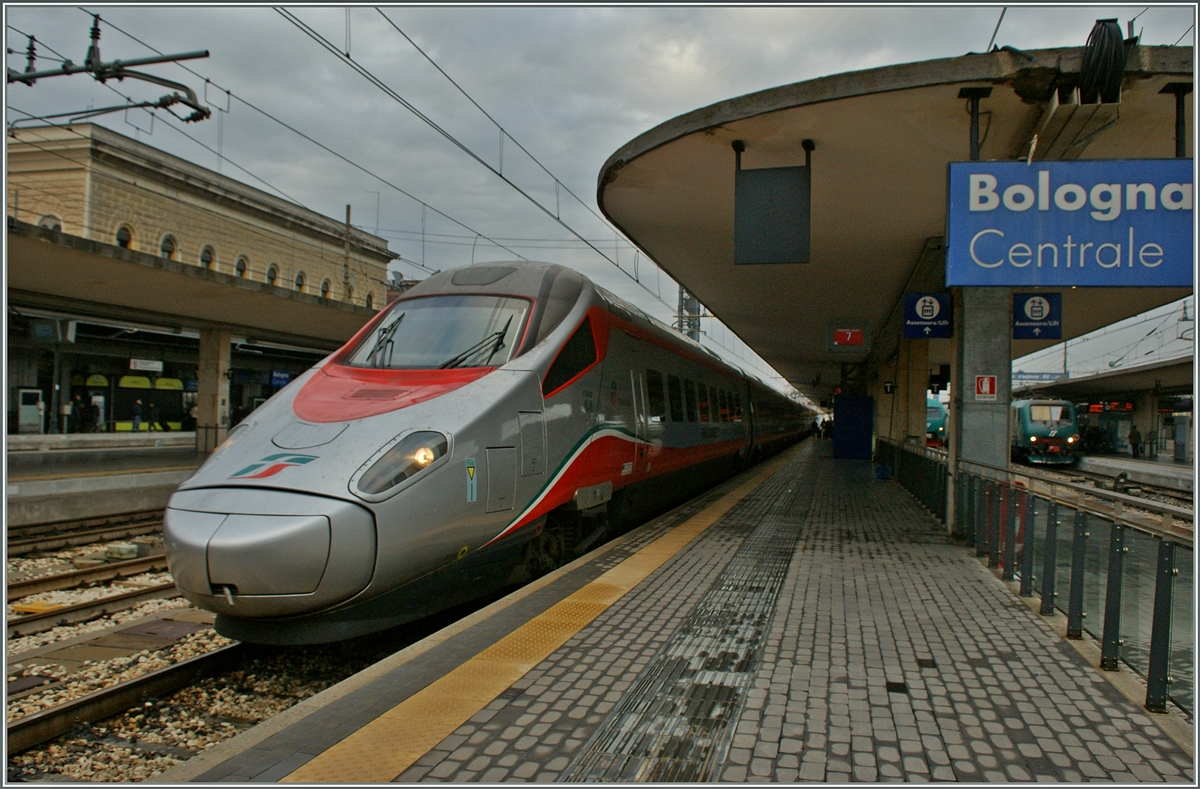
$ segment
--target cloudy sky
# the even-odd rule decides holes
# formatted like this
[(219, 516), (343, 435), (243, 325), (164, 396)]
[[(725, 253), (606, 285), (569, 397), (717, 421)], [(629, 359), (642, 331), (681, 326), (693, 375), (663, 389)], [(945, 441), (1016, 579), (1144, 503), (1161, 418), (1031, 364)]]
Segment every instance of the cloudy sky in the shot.
[[(105, 61), (208, 49), (208, 59), (144, 67), (147, 72), (187, 84), (217, 112), (207, 121), (185, 124), (162, 113), (121, 112), (95, 117), (95, 122), (338, 219), (351, 204), (354, 224), (384, 237), (403, 260), (392, 267), (410, 278), (473, 262), (525, 257), (570, 265), (669, 323), (677, 301), (677, 288), (599, 218), (594, 198), (599, 167), (621, 145), (660, 123), (700, 107), (753, 91), (841, 72), (985, 51), (1000, 16), (1000, 6), (924, 7), (370, 7), (256, 6), (5, 6), (8, 67), (24, 71), (26, 35), (37, 36), (38, 68), (54, 68), (58, 59), (85, 60), (92, 12), (102, 16), (101, 58)], [(995, 42), (1023, 49), (1084, 44), (1097, 18), (1136, 19), (1135, 27), (1146, 44), (1192, 43), (1193, 6), (1071, 7), (1008, 7)], [(81, 74), (8, 87), (6, 121), (156, 99), (169, 90), (143, 81), (100, 84)], [(719, 353), (744, 364), (754, 361), (736, 338), (713, 320), (706, 341)], [(377, 85), (328, 49), (348, 55)], [(542, 209), (559, 214), (567, 228)]]

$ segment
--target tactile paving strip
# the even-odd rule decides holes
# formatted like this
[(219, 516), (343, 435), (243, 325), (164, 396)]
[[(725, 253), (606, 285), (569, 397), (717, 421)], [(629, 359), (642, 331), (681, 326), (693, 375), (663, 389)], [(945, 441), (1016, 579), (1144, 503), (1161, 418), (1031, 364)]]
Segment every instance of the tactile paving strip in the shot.
[(765, 464), (759, 472), (705, 509), (472, 658), (281, 779), (285, 782), (325, 782), (358, 783), (391, 781), (568, 640), (751, 493), (786, 462), (790, 453)]
[(595, 782), (696, 782), (713, 780), (724, 759), (741, 707), (756, 672), (777, 596), (785, 578), (805, 516), (812, 499), (812, 481), (805, 475), (781, 474), (756, 495), (772, 497), (774, 503), (666, 645), (580, 751), (560, 780)]

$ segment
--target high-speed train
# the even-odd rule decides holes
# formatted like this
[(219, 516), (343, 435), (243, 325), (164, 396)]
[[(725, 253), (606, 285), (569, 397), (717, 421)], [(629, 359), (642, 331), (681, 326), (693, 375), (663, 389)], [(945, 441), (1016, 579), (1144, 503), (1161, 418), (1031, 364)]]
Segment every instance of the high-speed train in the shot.
[(248, 416), (169, 501), (164, 528), (167, 556), (176, 584), (191, 602), (216, 614), (216, 631), (233, 638), (257, 643), (322, 643), (389, 628), (545, 573), (607, 539), (636, 517), (656, 512), (800, 437), (813, 414), (568, 268), (526, 262), (469, 266), (431, 276), (378, 314), (344, 346), (291, 383)]

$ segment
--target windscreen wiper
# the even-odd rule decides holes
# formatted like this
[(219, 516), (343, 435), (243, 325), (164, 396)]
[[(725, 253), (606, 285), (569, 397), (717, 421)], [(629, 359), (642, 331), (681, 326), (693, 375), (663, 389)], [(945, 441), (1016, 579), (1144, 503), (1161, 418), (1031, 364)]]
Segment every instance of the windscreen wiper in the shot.
[(502, 329), (487, 336), (461, 353), (439, 365), (439, 369), (445, 369), (457, 367), (486, 348), (490, 342), (493, 346), (485, 360), (485, 364), (504, 346), (503, 339), (514, 317), (510, 316)]
[[(371, 353), (371, 367), (378, 368), (390, 366), (394, 345), (393, 337), (397, 328), (407, 313), (401, 313), (394, 322), (378, 331), (376, 343)], [(386, 352), (386, 358), (383, 364), (379, 363)]]

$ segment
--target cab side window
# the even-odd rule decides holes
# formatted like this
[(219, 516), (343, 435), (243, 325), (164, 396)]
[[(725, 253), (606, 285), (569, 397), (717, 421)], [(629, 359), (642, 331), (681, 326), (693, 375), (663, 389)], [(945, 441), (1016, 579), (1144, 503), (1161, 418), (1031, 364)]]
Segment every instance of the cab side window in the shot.
[(590, 319), (586, 318), (564, 345), (547, 373), (543, 383), (543, 394), (547, 396), (563, 386), (590, 366), (596, 361), (597, 355)]
[(660, 423), (666, 420), (666, 404), (661, 373), (655, 370), (647, 370), (646, 375), (648, 402), (648, 414), (650, 423)]

